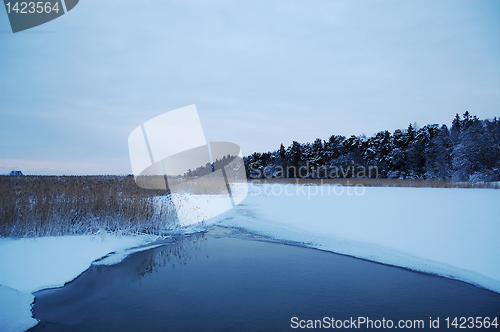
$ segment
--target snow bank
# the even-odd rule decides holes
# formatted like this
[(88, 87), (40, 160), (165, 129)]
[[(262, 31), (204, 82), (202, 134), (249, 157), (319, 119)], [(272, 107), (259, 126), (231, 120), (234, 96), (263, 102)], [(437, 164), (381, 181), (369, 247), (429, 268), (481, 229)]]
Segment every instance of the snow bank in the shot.
[(23, 293), (8, 287), (2, 286), (0, 284), (0, 331), (24, 331), (36, 325), (38, 320), (32, 318), (31, 309), (31, 305), (34, 299), (32, 294)]
[(401, 188), (360, 187), (350, 188), (331, 185), (315, 186), (286, 184), (250, 184), (249, 196), (240, 205), (224, 214), (207, 221), (227, 226), (240, 227), (259, 234), (286, 241), (302, 242), (312, 247), (415, 270), (439, 275), (472, 283), (500, 293), (500, 203), (500, 191), (491, 189)]
[(106, 255), (111, 252), (123, 251), (128, 248), (143, 244), (152, 239), (148, 237), (118, 236), (107, 236), (103, 238), (89, 235), (79, 235), (77, 236), (45, 237), (13, 240), (9, 239), (0, 239), (0, 264), (2, 268), (0, 272), (0, 284), (27, 293), (32, 293), (44, 288), (59, 287), (72, 280), (88, 268), (93, 261)]
[(146, 245), (129, 249), (122, 251), (113, 253), (100, 259), (93, 262), (92, 264), (93, 266), (106, 265), (108, 266), (118, 264), (128, 256), (133, 253), (153, 249), (164, 245), (164, 243), (156, 244)]
[(181, 194), (172, 194), (171, 197), (175, 205), (177, 214), (181, 226), (188, 226), (192, 224), (198, 223), (214, 217), (232, 208), (231, 202), (228, 196), (220, 195), (203, 195)]
[[(31, 293), (41, 289), (61, 286), (75, 278), (83, 272), (96, 260), (113, 252), (103, 264), (116, 263), (134, 251), (127, 248), (136, 247), (152, 241), (152, 237), (144, 236), (119, 236), (105, 235), (101, 237), (79, 235), (77, 236), (46, 237), (27, 239), (20, 239), (0, 238), (0, 331), (23, 331), (35, 325), (37, 321), (31, 315), (31, 304), (33, 300)], [(144, 250), (140, 248), (136, 250)]]

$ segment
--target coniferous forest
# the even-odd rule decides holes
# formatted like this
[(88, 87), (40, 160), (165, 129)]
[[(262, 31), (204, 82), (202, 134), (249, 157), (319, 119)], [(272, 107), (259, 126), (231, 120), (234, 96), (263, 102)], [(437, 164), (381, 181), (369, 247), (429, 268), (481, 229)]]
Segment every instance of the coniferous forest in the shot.
[[(462, 118), (457, 114), (450, 129), (445, 125), (430, 124), (420, 128), (410, 124), (407, 129), (397, 129), (392, 133), (386, 130), (369, 137), (364, 135), (347, 137), (333, 134), (328, 140), (317, 139), (312, 143), (300, 143), (296, 141), (286, 148), (282, 143), (277, 151), (262, 153), (255, 153), (244, 158), (248, 178), (287, 178), (302, 177), (313, 178), (358, 177), (357, 172), (340, 172), (336, 170), (347, 170), (355, 168), (376, 169), (378, 171), (364, 174), (364, 177), (398, 179), (447, 180), (482, 182), (483, 181), (500, 181), (500, 121), (496, 117), (492, 120), (482, 120), (465, 112)], [(301, 173), (284, 171), (292, 168), (300, 169)]]

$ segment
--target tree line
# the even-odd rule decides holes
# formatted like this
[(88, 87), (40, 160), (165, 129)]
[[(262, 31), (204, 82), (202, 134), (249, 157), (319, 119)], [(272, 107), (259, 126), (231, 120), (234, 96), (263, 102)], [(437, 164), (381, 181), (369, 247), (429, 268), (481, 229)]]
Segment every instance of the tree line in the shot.
[(445, 125), (432, 124), (419, 128), (415, 125), (410, 124), (407, 129), (397, 129), (392, 133), (386, 130), (379, 132), (371, 137), (353, 135), (348, 138), (340, 135), (333, 135), (327, 140), (316, 139), (313, 143), (300, 143), (296, 141), (286, 148), (282, 143), (277, 151), (262, 153), (256, 152), (244, 158), (248, 178), (335, 178), (341, 177), (346, 178), (367, 177), (372, 178), (415, 179), (471, 181), (500, 181), (500, 122), (497, 118), (482, 120), (466, 111), (462, 117), (456, 114), (450, 129)]

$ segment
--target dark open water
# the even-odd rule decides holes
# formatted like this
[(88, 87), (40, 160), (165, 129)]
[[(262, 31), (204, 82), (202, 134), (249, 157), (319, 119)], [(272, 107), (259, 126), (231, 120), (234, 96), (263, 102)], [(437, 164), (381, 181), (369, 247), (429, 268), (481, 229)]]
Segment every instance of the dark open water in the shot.
[(233, 331), (272, 331), (291, 330), (291, 317), (305, 320), (329, 317), (342, 320), (363, 316), (373, 320), (392, 319), (395, 326), (399, 320), (424, 320), (425, 328), (420, 330), (429, 330), (429, 318), (440, 318), (440, 327), (447, 331), (445, 317), (500, 317), (500, 295), (465, 283), (308, 248), (256, 240), (244, 235), (220, 235), (224, 230), (216, 229), (208, 233), (179, 238), (175, 243), (131, 255), (119, 264), (111, 266), (93, 266), (74, 281), (61, 288), (35, 292), (34, 317), (42, 321), (32, 331), (208, 331), (212, 330)]

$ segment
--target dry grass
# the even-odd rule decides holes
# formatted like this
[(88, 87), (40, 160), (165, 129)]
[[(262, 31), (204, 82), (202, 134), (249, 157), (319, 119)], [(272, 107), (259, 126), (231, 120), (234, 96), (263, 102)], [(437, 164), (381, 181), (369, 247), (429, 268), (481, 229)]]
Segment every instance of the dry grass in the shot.
[(500, 189), (500, 185), (499, 182), (485, 182), (455, 181), (447, 181), (441, 180), (437, 181), (429, 180), (417, 180), (395, 179), (360, 179), (356, 178), (350, 179), (300, 179), (302, 178), (294, 179), (287, 178), (285, 179), (276, 179), (271, 178), (267, 179), (257, 179), (249, 180), (249, 182), (261, 183), (294, 184), (310, 185), (329, 184), (335, 184), (347, 186), (351, 186), (362, 185), (368, 187), (407, 187), (430, 188), (479, 188)]
[[(34, 236), (76, 234), (93, 234), (106, 231), (124, 234), (139, 233), (161, 234), (174, 224), (175, 216), (172, 205), (159, 209), (155, 209), (155, 197), (165, 194), (165, 191), (140, 189), (135, 183), (133, 177), (129, 176), (0, 176), (0, 236)], [(170, 204), (167, 199), (162, 199), (163, 204)]]

